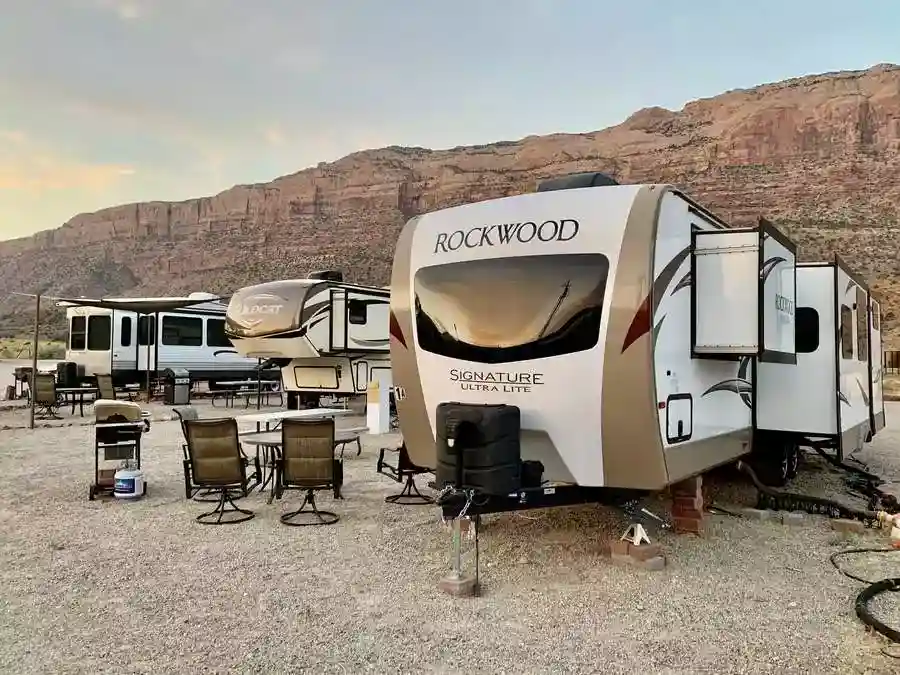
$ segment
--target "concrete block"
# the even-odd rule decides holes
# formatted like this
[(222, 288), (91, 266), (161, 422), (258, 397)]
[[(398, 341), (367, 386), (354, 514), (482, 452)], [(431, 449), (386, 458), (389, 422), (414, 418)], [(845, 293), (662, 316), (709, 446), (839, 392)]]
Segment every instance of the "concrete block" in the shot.
[(610, 551), (611, 555), (629, 556), (632, 546), (632, 545), (629, 541), (618, 539), (610, 541)]
[(626, 565), (640, 569), (655, 571), (662, 570), (666, 564), (665, 556), (659, 555), (643, 560), (637, 559), (631, 555), (613, 554), (611, 555), (612, 561), (617, 564)]
[(476, 583), (474, 577), (464, 575), (460, 577), (453, 575), (449, 575), (441, 580), (438, 585), (439, 589), (448, 594), (455, 597), (471, 597), (476, 595)]
[(782, 524), (792, 526), (805, 524), (806, 520), (806, 514), (802, 512), (784, 512), (781, 516)]
[(628, 554), (637, 561), (646, 561), (661, 556), (661, 547), (657, 544), (645, 544), (647, 543), (636, 546), (631, 546)]
[(745, 508), (741, 510), (742, 516), (749, 519), (763, 521), (774, 520), (776, 515), (773, 511), (764, 509), (750, 508)]
[(856, 533), (861, 534), (865, 532), (866, 528), (864, 523), (858, 520), (846, 519), (831, 519), (831, 525), (832, 529), (839, 532), (850, 533)]

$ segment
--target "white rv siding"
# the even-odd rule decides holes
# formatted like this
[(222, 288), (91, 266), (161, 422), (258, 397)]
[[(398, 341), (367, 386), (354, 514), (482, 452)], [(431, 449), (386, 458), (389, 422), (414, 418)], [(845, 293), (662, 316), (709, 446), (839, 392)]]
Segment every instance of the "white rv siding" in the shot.
[[(749, 394), (750, 369), (739, 375), (740, 365), (738, 361), (691, 358), (691, 238), (692, 226), (705, 231), (717, 229), (709, 220), (689, 210), (689, 204), (677, 194), (669, 193), (663, 199), (659, 217), (652, 278), (659, 279), (665, 268), (680, 258), (681, 262), (659, 301), (654, 318), (654, 364), (661, 439), (665, 448), (683, 445), (751, 428), (751, 411)], [(745, 299), (740, 286), (726, 277), (720, 281), (734, 287), (736, 301), (745, 300), (755, 325), (756, 288)], [(678, 421), (682, 422), (682, 434), (678, 435)], [(728, 385), (716, 390), (710, 391), (724, 382)]]
[[(795, 432), (812, 435), (833, 435), (837, 433), (836, 403), (835, 345), (834, 266), (804, 266), (797, 267), (797, 312), (815, 311), (818, 318), (817, 347), (812, 351), (806, 351), (803, 344), (799, 345), (795, 367), (776, 363), (758, 363), (756, 389), (757, 425), (758, 429)], [(804, 321), (799, 325), (804, 331), (807, 327)]]
[[(422, 348), (417, 334), (414, 338), (420, 378), (429, 421), (434, 432), (436, 405), (446, 401), (481, 404), (504, 403), (519, 406), (524, 437), (546, 435), (551, 443), (523, 443), (523, 460), (539, 460), (545, 465), (545, 481), (573, 481), (583, 486), (604, 486), (601, 425), (602, 380), (605, 338), (609, 321), (612, 282), (615, 275), (626, 222), (640, 186), (621, 186), (613, 188), (588, 188), (529, 194), (464, 205), (420, 216), (413, 236), (410, 263), (410, 306), (416, 306), (416, 274), (438, 266), (475, 261), (508, 260), (520, 257), (594, 253), (606, 255), (609, 267), (598, 342), (592, 349), (538, 359), (492, 364), (445, 357)], [(533, 307), (535, 317), (546, 313), (542, 298), (531, 297), (513, 284), (507, 279), (477, 289), (482, 314), (493, 313), (497, 325), (522, 323), (521, 308)], [(578, 221), (578, 235), (563, 241), (556, 237), (545, 241), (529, 236), (534, 223)], [(487, 244), (480, 236), (482, 227), (504, 227), (514, 235), (503, 244), (495, 239)], [(489, 375), (515, 379), (527, 376), (538, 383), (527, 386), (507, 386), (484, 383)], [(518, 224), (532, 223), (521, 240), (516, 238)]]

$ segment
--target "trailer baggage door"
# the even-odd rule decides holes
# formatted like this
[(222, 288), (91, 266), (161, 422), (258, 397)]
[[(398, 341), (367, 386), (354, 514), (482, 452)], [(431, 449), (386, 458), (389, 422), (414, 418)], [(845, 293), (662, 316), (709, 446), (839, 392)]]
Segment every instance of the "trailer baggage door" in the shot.
[(869, 376), (870, 384), (871, 420), (871, 427), (873, 435), (883, 428), (885, 424), (885, 417), (883, 391), (883, 349), (881, 327), (880, 304), (870, 297), (869, 311), (870, 333)]
[(330, 291), (330, 301), (331, 309), (329, 339), (329, 351), (344, 351), (347, 347), (347, 303), (346, 290), (341, 288), (332, 288)]

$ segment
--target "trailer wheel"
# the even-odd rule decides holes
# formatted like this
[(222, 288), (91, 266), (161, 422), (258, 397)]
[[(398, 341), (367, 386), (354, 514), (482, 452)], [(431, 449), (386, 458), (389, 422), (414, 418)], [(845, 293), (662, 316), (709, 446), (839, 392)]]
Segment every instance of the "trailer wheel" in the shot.
[(788, 441), (787, 443), (788, 469), (787, 480), (789, 481), (795, 479), (798, 473), (800, 457), (800, 449), (798, 444)]
[(754, 470), (759, 478), (765, 485), (773, 487), (782, 487), (792, 478), (791, 473), (792, 461), (796, 462), (797, 453), (793, 453), (796, 457), (792, 460), (792, 448), (797, 449), (792, 443), (776, 436), (769, 436), (765, 438), (766, 443), (755, 452), (751, 462)]

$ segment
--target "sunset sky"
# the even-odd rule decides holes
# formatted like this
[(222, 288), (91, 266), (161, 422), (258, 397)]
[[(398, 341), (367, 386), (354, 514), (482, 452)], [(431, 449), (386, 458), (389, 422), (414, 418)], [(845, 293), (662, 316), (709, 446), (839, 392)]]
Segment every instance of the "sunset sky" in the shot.
[(699, 0), (681, 3), (592, 0), (330, 0), (0, 0), (0, 240), (59, 226), (75, 214), (121, 203), (153, 199), (177, 200), (216, 193), (235, 184), (265, 181), (364, 148), (391, 145), (442, 147), (516, 139), (531, 134), (590, 131), (619, 123), (638, 108), (654, 105), (677, 109), (691, 99), (810, 73), (867, 68), (881, 62), (900, 62), (900, 2), (889, 0), (846, 2), (791, 0), (746, 2)]

